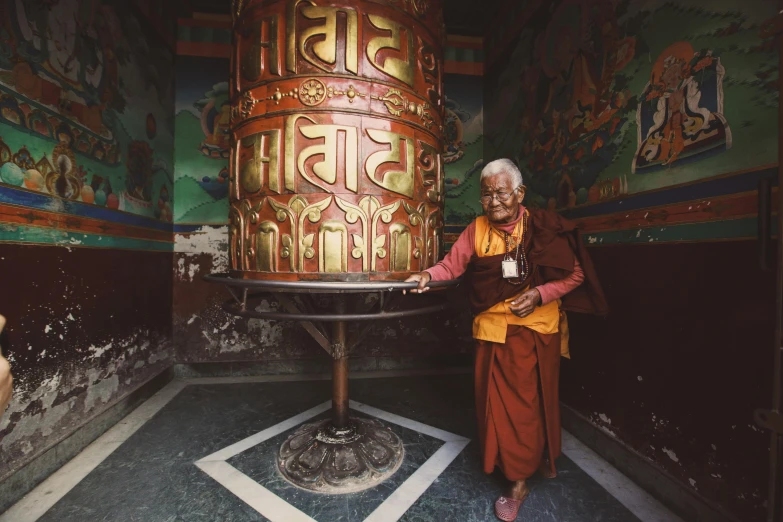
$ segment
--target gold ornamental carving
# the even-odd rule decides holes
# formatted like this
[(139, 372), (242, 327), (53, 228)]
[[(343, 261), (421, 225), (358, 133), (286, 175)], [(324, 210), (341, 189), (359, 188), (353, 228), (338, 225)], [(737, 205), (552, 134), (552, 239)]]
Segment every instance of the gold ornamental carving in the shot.
[(231, 92), (230, 258), (231, 270), (241, 277), (299, 279), (400, 279), (434, 264), (439, 257), (443, 224), (443, 166), (441, 157), (443, 112), (439, 2), (422, 0), (246, 0), (233, 3), (235, 56), (232, 61)]

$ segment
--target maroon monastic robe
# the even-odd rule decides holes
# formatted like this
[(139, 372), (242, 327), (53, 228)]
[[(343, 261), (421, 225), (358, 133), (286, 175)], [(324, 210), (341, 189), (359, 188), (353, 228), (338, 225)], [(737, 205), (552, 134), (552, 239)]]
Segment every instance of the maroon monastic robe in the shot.
[[(490, 474), (496, 466), (512, 481), (527, 479), (539, 468), (546, 447), (552, 472), (561, 447), (559, 400), (560, 333), (545, 335), (520, 326), (509, 325), (505, 344), (476, 340), (475, 379), (476, 404), (484, 471)], [(574, 259), (578, 259), (586, 277), (582, 285), (562, 298), (561, 310), (606, 316), (608, 308), (590, 257), (574, 224), (555, 213), (536, 209), (529, 209), (530, 214), (524, 246), (529, 264), (526, 284), (514, 285), (503, 279), (500, 262), (504, 256), (474, 257), (468, 272), (469, 294), (473, 314), (477, 314), (504, 300), (519, 294), (522, 288), (565, 278), (574, 269)]]

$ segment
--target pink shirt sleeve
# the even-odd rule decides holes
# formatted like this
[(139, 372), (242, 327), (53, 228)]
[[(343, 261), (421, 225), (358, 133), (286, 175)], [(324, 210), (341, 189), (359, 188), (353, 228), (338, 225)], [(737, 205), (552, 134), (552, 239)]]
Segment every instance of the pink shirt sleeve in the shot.
[(575, 259), (574, 270), (569, 276), (563, 279), (555, 281), (551, 281), (540, 286), (536, 287), (541, 296), (541, 305), (545, 305), (564, 296), (579, 286), (584, 280), (584, 274), (579, 261)]
[(425, 271), (429, 273), (432, 281), (439, 281), (456, 279), (465, 273), (471, 258), (474, 254), (475, 232), (476, 226), (474, 221), (463, 231), (443, 260)]

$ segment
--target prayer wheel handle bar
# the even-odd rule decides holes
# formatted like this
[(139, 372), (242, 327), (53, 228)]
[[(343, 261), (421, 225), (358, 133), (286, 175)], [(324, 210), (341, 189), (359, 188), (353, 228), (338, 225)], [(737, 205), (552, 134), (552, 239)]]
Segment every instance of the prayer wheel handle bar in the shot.
[(765, 177), (758, 180), (758, 216), (757, 220), (758, 228), (758, 232), (757, 251), (759, 267), (763, 270), (770, 270), (771, 265), (772, 225), (772, 178)]
[(382, 311), (374, 313), (334, 314), (312, 313), (290, 313), (271, 311), (259, 311), (247, 307), (243, 309), (242, 304), (232, 300), (225, 303), (222, 308), (227, 312), (241, 317), (271, 320), (332, 322), (351, 321), (373, 321), (406, 317), (439, 312), (444, 310), (449, 306), (447, 302), (404, 310), (390, 311)]
[[(386, 281), (353, 281), (349, 282), (337, 281), (303, 281), (257, 280), (253, 279), (233, 278), (227, 273), (211, 274), (202, 277), (205, 281), (224, 285), (228, 287), (246, 290), (288, 293), (310, 293), (314, 294), (347, 293), (396, 292), (415, 289), (418, 285), (414, 282)], [(431, 281), (427, 286), (434, 290), (440, 290), (457, 286), (461, 283), (462, 279), (445, 281)]]
[[(434, 305), (430, 300), (413, 298), (406, 301), (415, 305), (401, 310), (387, 310), (392, 299), (388, 294), (414, 289), (419, 285), (415, 282), (383, 281), (340, 282), (326, 281), (288, 281), (233, 278), (226, 273), (203, 276), (204, 281), (224, 285), (234, 298), (224, 304), (222, 308), (232, 315), (249, 318), (311, 322), (369, 321), (400, 318), (440, 312), (448, 308), (450, 304), (447, 299)], [(330, 294), (334, 295), (351, 294), (370, 294), (377, 293), (379, 298), (379, 310), (372, 312), (350, 312), (324, 313), (312, 310), (302, 310), (284, 294)], [(285, 312), (274, 310), (257, 310), (252, 301), (262, 298), (266, 294), (272, 294), (289, 311)], [(435, 291), (443, 290), (460, 285), (461, 279), (432, 282), (428, 285)]]

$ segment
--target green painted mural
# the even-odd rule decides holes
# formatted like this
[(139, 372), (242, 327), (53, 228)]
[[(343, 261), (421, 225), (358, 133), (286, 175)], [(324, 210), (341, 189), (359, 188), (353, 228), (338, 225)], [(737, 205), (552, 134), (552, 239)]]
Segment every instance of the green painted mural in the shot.
[(228, 211), (229, 103), (228, 88), (229, 60), (225, 58), (215, 58), (192, 56), (178, 56), (176, 65), (177, 87), (175, 136), (175, 189), (176, 193), (174, 217), (176, 223), (209, 224), (226, 224), (228, 220)]
[(229, 63), (227, 59), (184, 56), (179, 56), (176, 66), (178, 87), (176, 109), (175, 156), (175, 189), (178, 195), (175, 207), (175, 222), (181, 223), (226, 224), (228, 215), (228, 158), (229, 154), (228, 113), (229, 109), (228, 82), (222, 80), (228, 76)]
[(551, 208), (569, 208), (776, 163), (777, 155), (777, 56), (771, 39), (761, 39), (758, 25), (777, 11), (772, 0), (745, 3), (739, 11), (736, 2), (677, 2), (655, 1), (565, 0), (558, 2), (530, 2), (530, 18), (511, 45), (499, 58), (503, 70), (490, 66), (484, 93), (487, 119), (486, 158), (511, 157), (519, 164), (530, 190), (527, 204)]
[(481, 212), (477, 192), (472, 189), (472, 181), (481, 170), (484, 164), (482, 77), (458, 74), (445, 74), (444, 79), (444, 87), (447, 99), (446, 104), (447, 115), (444, 135), (446, 140), (443, 158), (446, 183), (446, 223), (462, 223), (467, 217)]
[[(172, 221), (173, 169), (173, 53), (131, 3), (118, 0), (71, 0), (58, 2), (7, 0), (4, 4), (0, 40), (0, 188), (12, 187), (48, 195), (54, 199), (81, 202), (91, 207), (103, 207), (167, 222)], [(64, 205), (55, 203), (48, 207), (55, 209)], [(81, 215), (92, 215), (88, 207)]]

